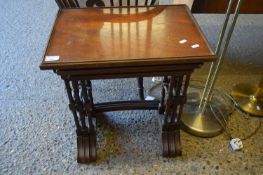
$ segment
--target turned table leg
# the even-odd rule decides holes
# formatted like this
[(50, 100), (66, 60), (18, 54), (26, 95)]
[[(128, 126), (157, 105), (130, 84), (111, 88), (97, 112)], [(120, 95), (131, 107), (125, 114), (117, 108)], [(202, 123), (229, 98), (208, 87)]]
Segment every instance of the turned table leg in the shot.
[(182, 150), (180, 140), (180, 124), (179, 126), (180, 121), (181, 113), (182, 115), (183, 106), (186, 102), (186, 94), (187, 88), (189, 83), (190, 75), (183, 75), (181, 76), (173, 76), (169, 78), (169, 83), (168, 88), (169, 89), (165, 88), (166, 84), (164, 82), (163, 85), (163, 91), (167, 89), (166, 93), (162, 92), (162, 98), (164, 98), (164, 94), (166, 94), (164, 118), (162, 122), (162, 129), (161, 133), (163, 149), (163, 156), (166, 157), (173, 157), (182, 155)]
[(144, 100), (144, 92), (143, 81), (143, 77), (138, 77), (140, 78), (137, 78), (138, 85), (139, 95), (140, 99), (143, 100)]
[(167, 76), (164, 76), (162, 84), (161, 95), (160, 103), (158, 108), (159, 114), (164, 114), (165, 108), (165, 94), (168, 88), (169, 81)]
[(96, 161), (96, 121), (93, 115), (93, 102), (91, 84), (90, 80), (65, 80), (65, 84), (69, 100), (69, 107), (72, 112), (74, 119), (76, 127), (77, 139), (77, 159), (78, 163), (88, 163)]

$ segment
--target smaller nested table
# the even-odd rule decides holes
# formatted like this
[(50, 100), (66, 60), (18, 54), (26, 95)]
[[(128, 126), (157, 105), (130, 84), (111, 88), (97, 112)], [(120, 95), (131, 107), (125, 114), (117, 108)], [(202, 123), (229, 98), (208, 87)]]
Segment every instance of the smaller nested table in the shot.
[[(101, 112), (123, 110), (151, 109), (158, 110), (160, 114), (164, 114), (164, 117), (160, 117), (162, 127), (161, 131), (163, 150), (163, 156), (170, 157), (181, 155), (180, 132), (180, 117), (182, 113), (183, 106), (186, 102), (186, 94), (190, 76), (194, 69), (199, 67), (205, 62), (214, 61), (216, 57), (210, 48), (198, 26), (187, 7), (183, 5), (177, 6), (124, 7), (112, 8), (96, 8), (59, 10), (50, 39), (42, 62), (40, 66), (42, 70), (52, 69), (56, 73), (64, 80), (69, 100), (69, 107), (73, 114), (76, 127), (78, 152), (77, 157), (78, 162), (83, 163), (91, 162), (96, 160), (96, 114)], [(118, 101), (94, 104), (93, 101), (91, 80), (105, 79), (151, 77), (153, 76), (163, 76), (164, 78), (161, 94), (161, 101), (155, 100), (147, 101), (143, 99), (143, 90), (141, 85), (140, 94), (141, 99), (130, 101)]]

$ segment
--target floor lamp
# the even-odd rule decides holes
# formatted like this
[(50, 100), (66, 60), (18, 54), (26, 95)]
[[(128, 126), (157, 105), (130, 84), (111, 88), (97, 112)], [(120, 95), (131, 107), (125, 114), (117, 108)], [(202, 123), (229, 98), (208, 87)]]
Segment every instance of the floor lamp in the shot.
[[(242, 0), (239, 0), (236, 6), (233, 19), (228, 32), (226, 31), (231, 13), (231, 10), (233, 6), (233, 0), (230, 0), (228, 6), (225, 17), (225, 21), (222, 28), (215, 52), (218, 56), (218, 60), (211, 65), (210, 69), (204, 89), (202, 94), (199, 98), (194, 100), (195, 103), (188, 102), (185, 106), (184, 112), (181, 119), (182, 123), (182, 128), (188, 132), (194, 135), (202, 137), (211, 137), (219, 135), (223, 130), (222, 126), (218, 122), (213, 115), (213, 113), (208, 105), (211, 104), (219, 110), (226, 112), (225, 105), (216, 100), (213, 96), (213, 92), (218, 76), (220, 70), (226, 54), (231, 38), (233, 32), (238, 18), (239, 14), (240, 7), (242, 3)], [(225, 43), (223, 43), (225, 37), (226, 35)]]

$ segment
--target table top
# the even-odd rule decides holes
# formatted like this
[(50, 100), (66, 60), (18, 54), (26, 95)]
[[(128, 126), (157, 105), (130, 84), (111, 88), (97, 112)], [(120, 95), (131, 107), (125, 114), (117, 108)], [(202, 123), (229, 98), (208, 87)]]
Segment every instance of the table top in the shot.
[(43, 60), (40, 66), (41, 69), (62, 69), (100, 67), (129, 66), (154, 64), (156, 65), (173, 63), (177, 64), (184, 63), (200, 63), (210, 61), (214, 61), (215, 56), (187, 6), (183, 5), (170, 5), (168, 6), (132, 7), (71, 9), (64, 9), (59, 11), (46, 50)]

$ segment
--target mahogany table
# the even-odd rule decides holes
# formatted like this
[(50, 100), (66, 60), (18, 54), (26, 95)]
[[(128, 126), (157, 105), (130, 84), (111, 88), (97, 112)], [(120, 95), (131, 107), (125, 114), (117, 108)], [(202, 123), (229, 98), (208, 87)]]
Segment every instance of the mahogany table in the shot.
[[(132, 7), (72, 9), (60, 9), (42, 62), (40, 66), (42, 70), (52, 70), (64, 80), (69, 100), (69, 107), (72, 112), (76, 126), (77, 140), (77, 161), (80, 163), (88, 163), (96, 160), (96, 114), (107, 111), (149, 109), (154, 110), (158, 110), (160, 114), (163, 157), (174, 157), (182, 154), (180, 140), (180, 117), (182, 113), (183, 106), (186, 102), (186, 94), (191, 74), (195, 68), (199, 67), (205, 62), (215, 61), (216, 57), (199, 28), (195, 20), (192, 16), (187, 6), (181, 5), (170, 5), (168, 6)], [(130, 101), (118, 101), (94, 104), (93, 101), (91, 80), (125, 78), (151, 77), (153, 76), (160, 76), (164, 77), (161, 93), (161, 101), (155, 100), (148, 101), (143, 99)]]

